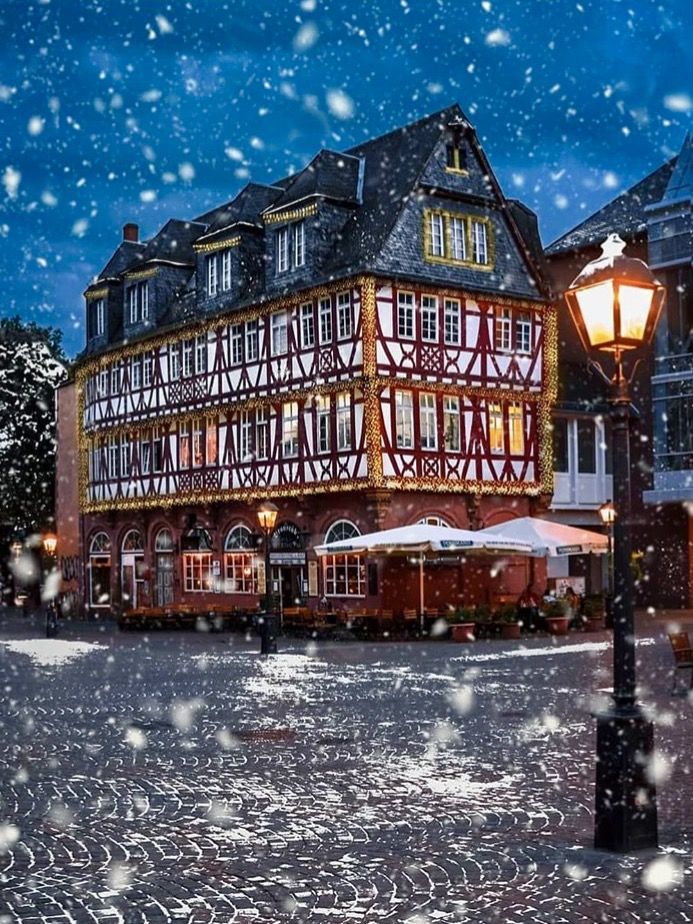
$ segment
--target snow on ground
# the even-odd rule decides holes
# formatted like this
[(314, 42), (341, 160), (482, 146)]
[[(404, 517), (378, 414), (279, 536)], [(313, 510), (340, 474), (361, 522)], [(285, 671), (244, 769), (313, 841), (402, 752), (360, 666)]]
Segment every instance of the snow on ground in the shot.
[[(466, 654), (452, 658), (451, 661), (492, 661), (518, 657), (538, 657), (550, 655), (560, 655), (605, 651), (612, 647), (611, 641), (602, 641), (600, 642), (589, 642), (573, 644), (568, 644), (562, 647), (552, 646), (537, 648), (515, 648), (504, 651), (485, 654), (476, 654), (472, 651)], [(656, 644), (654, 638), (645, 638), (636, 640), (636, 646), (647, 646)]]
[(50, 639), (31, 639), (26, 640), (0, 641), (0, 644), (10, 651), (29, 656), (38, 666), (51, 667), (62, 665), (89, 654), (98, 649), (103, 649), (109, 646), (97, 643)]

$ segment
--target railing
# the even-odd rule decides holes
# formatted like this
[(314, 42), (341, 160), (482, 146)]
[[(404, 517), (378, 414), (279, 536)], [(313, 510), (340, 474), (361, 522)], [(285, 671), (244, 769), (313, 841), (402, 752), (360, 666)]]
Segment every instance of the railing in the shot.
[(693, 375), (693, 353), (676, 353), (655, 357), (655, 363), (653, 381), (665, 376)]

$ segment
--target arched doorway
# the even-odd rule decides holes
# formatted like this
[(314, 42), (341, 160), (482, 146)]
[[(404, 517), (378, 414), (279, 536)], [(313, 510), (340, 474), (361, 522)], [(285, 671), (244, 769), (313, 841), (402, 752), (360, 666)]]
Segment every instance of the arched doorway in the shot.
[(106, 532), (98, 532), (91, 541), (89, 549), (88, 575), (89, 583), (89, 604), (91, 608), (110, 606), (111, 598), (111, 542)]
[(144, 578), (143, 571), (143, 564), (144, 548), (141, 533), (135, 529), (130, 529), (124, 537), (121, 546), (121, 602), (124, 609), (136, 608), (139, 604), (138, 599), (141, 595), (141, 587)]
[(155, 598), (156, 605), (160, 607), (170, 605), (174, 599), (174, 545), (171, 530), (163, 528), (156, 534), (155, 545), (155, 569), (156, 573)]

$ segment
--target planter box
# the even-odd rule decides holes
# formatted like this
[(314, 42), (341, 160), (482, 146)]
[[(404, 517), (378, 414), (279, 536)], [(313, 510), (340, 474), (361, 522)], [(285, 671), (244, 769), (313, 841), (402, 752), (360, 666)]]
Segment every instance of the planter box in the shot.
[(520, 623), (503, 623), (501, 626), (501, 639), (519, 639), (521, 636), (521, 627)]
[(599, 631), (604, 628), (604, 616), (602, 615), (597, 616), (587, 617), (585, 624), (585, 631), (590, 632)]
[(571, 618), (570, 616), (562, 616), (558, 617), (546, 617), (548, 632), (553, 635), (563, 635), (567, 634)]
[(471, 622), (469, 623), (458, 623), (450, 625), (450, 632), (452, 640), (456, 642), (471, 642), (475, 641), (475, 623)]

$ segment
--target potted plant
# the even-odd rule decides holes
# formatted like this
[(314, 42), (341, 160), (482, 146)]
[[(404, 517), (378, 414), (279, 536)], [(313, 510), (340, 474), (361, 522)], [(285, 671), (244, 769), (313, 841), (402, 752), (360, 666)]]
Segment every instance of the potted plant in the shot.
[(582, 611), (583, 611), (585, 631), (598, 631), (603, 629), (606, 609), (604, 594), (594, 594), (584, 598)]
[(518, 610), (516, 605), (512, 604), (505, 604), (497, 611), (497, 616), (498, 620), (501, 624), (501, 639), (519, 639), (522, 627), (518, 617)]
[(546, 621), (548, 632), (553, 635), (564, 635), (568, 633), (571, 615), (569, 606), (565, 600), (555, 600), (545, 604), (543, 610)]
[(458, 642), (472, 642), (476, 640), (475, 632), (476, 626), (474, 609), (471, 607), (462, 606), (453, 611), (447, 618), (448, 623), (450, 627), (450, 635), (452, 640)]

